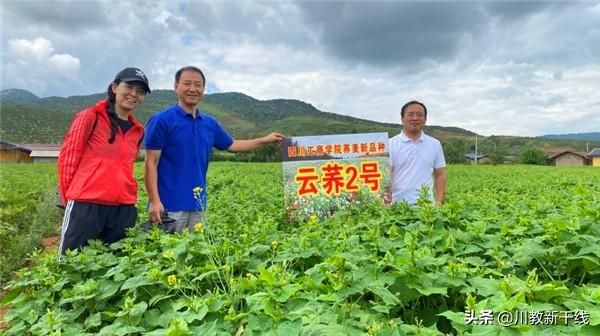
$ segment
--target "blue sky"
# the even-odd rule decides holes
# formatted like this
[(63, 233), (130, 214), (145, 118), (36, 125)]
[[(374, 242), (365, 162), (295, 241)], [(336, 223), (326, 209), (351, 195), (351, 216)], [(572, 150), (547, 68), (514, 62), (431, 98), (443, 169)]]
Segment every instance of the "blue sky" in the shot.
[(485, 135), (533, 135), (600, 131), (600, 1), (465, 1), (461, 2), (355, 1), (350, 2), (286, 1), (101, 1), (3, 0), (1, 6), (1, 40), (2, 78), (0, 88), (23, 88), (43, 97), (101, 93), (117, 71), (127, 66), (139, 66), (148, 75), (152, 89), (172, 89), (174, 72), (182, 66), (195, 65), (203, 69), (208, 78), (209, 92), (242, 92), (258, 99), (300, 99), (324, 111), (384, 122), (400, 123), (400, 108), (406, 101), (416, 99), (424, 102), (430, 110), (428, 124), (460, 127)]

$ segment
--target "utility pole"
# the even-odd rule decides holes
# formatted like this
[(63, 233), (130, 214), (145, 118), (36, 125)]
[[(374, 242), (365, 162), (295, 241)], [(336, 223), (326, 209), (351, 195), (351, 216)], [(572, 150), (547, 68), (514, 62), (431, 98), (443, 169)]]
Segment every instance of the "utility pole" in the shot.
[(478, 163), (478, 146), (477, 135), (476, 133), (475, 140), (475, 165), (479, 164)]

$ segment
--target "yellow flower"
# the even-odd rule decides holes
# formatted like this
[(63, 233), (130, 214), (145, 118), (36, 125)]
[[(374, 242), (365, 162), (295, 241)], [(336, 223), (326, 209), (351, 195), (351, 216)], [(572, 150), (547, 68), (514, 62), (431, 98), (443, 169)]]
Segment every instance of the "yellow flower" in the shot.
[(200, 194), (203, 190), (203, 188), (199, 186), (194, 188), (193, 187), (193, 192), (196, 194)]
[(314, 214), (312, 214), (309, 218), (308, 222), (306, 223), (309, 225), (314, 225), (318, 220), (318, 216)]
[(167, 279), (168, 285), (172, 287), (176, 285), (178, 281), (176, 275), (169, 275)]
[(276, 240), (275, 240), (271, 242), (271, 245), (273, 249), (277, 249), (277, 248), (279, 244), (280, 243)]
[(200, 223), (195, 224), (194, 229), (195, 232), (199, 233), (203, 231), (203, 223), (199, 222)]

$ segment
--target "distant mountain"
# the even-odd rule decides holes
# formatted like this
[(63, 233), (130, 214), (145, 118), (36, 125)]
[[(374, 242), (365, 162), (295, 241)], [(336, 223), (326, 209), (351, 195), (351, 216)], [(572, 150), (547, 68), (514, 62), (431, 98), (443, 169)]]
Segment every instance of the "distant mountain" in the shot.
[(541, 138), (552, 139), (569, 140), (590, 141), (600, 141), (600, 132), (590, 132), (586, 133), (581, 133), (559, 134), (553, 134), (545, 135), (541, 136)]
[[(398, 124), (382, 123), (321, 111), (309, 104), (298, 100), (277, 99), (271, 100), (259, 100), (241, 93), (230, 92), (205, 95), (200, 106), (201, 110), (217, 118), (234, 137), (249, 138), (266, 134), (272, 131), (279, 131), (289, 135), (305, 135), (380, 132), (387, 132), (391, 136), (399, 133), (401, 128)], [(105, 97), (104, 93), (81, 96), (40, 98), (24, 90), (1, 90), (0, 139), (20, 143), (60, 143), (73, 117), (74, 113)], [(154, 90), (134, 113), (144, 125), (151, 115), (175, 103), (176, 97), (173, 90)], [(469, 131), (455, 127), (428, 126), (427, 132), (443, 140), (476, 135)]]
[[(278, 131), (290, 136), (382, 132), (387, 132), (390, 137), (400, 132), (401, 128), (399, 124), (376, 122), (328, 112), (324, 112), (305, 102), (287, 99), (259, 100), (242, 93), (230, 92), (205, 95), (200, 107), (202, 111), (215, 117), (234, 137), (242, 139), (265, 135), (272, 131)], [(74, 113), (105, 97), (106, 93), (66, 97), (52, 97), (40, 98), (25, 90), (12, 89), (0, 91), (0, 140), (18, 143), (60, 143), (73, 118)], [(495, 152), (504, 155), (518, 156), (524, 148), (537, 148), (547, 151), (558, 148), (570, 148), (580, 151), (585, 151), (588, 142), (590, 148), (600, 148), (600, 141), (560, 139), (539, 137), (495, 136), (484, 137), (480, 136), (478, 140), (478, 153), (490, 154)], [(463, 154), (475, 151), (475, 133), (458, 127), (427, 126), (426, 132), (442, 141), (447, 157), (454, 151), (457, 157), (464, 159)], [(177, 99), (173, 90), (154, 90), (135, 112), (136, 118), (145, 124), (151, 115), (174, 104)]]
[(9, 101), (15, 103), (34, 103), (40, 99), (39, 97), (32, 93), (28, 91), (20, 89), (9, 89), (0, 91), (0, 101)]

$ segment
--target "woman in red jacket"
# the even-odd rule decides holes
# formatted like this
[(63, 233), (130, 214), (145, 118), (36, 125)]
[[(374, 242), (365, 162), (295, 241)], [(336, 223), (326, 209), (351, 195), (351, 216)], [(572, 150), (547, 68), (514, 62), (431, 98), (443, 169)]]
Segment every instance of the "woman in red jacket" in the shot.
[(72, 124), (65, 137), (58, 159), (58, 175), (60, 195), (65, 208), (59, 253), (64, 254), (67, 249), (76, 249), (85, 246), (90, 239), (99, 239), (108, 244), (118, 241), (124, 237), (127, 229), (134, 225), (137, 217), (137, 184), (133, 174), (134, 161), (139, 151), (143, 134), (143, 126), (131, 115), (150, 91), (147, 76), (138, 68), (126, 68), (119, 72), (107, 89), (107, 98), (76, 114)]

